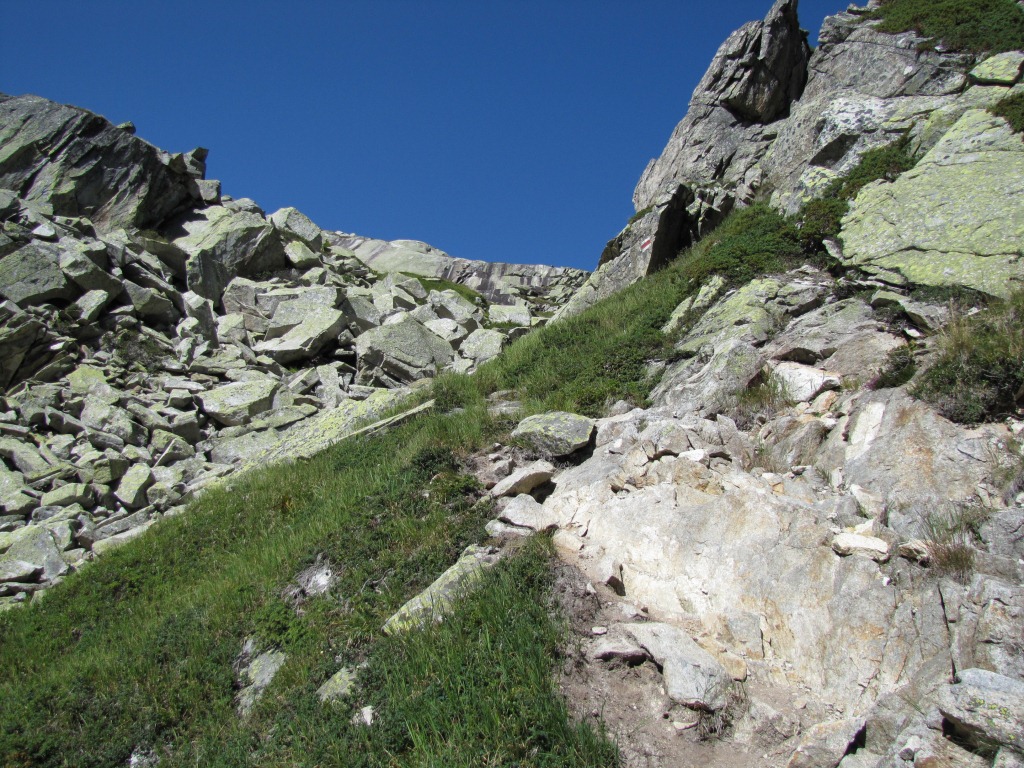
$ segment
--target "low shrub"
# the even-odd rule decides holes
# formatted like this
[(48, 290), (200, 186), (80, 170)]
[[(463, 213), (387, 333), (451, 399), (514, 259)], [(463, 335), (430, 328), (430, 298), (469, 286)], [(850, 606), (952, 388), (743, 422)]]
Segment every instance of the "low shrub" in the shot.
[(1015, 133), (1024, 133), (1024, 93), (1018, 92), (1005, 97), (988, 110), (994, 115), (1005, 118)]
[(820, 197), (806, 203), (796, 217), (799, 226), (801, 243), (808, 252), (816, 252), (822, 248), (823, 241), (838, 236), (843, 218), (849, 210), (849, 204), (867, 184), (880, 180), (891, 181), (915, 165), (916, 159), (910, 150), (910, 137), (905, 135), (891, 144), (865, 152), (856, 166), (845, 176), (834, 180), (825, 188)]
[(1024, 290), (1014, 293), (1008, 300), (995, 303), (988, 309), (973, 315), (956, 314), (939, 336), (938, 355), (911, 390), (911, 394), (931, 404), (949, 419), (963, 423), (973, 423), (996, 420), (1016, 410), (1019, 402), (1024, 398)]
[(940, 42), (949, 50), (979, 54), (986, 52), (994, 53), (1024, 49), (1024, 13), (1014, 0), (885, 0), (872, 16), (881, 20), (879, 27), (882, 32), (898, 33), (912, 30), (936, 43)]
[(807, 262), (795, 224), (762, 202), (735, 212), (725, 219), (720, 226), (691, 249), (683, 252), (674, 268), (690, 287), (698, 287), (714, 275), (720, 275), (733, 284), (741, 284), (763, 274), (785, 271)]

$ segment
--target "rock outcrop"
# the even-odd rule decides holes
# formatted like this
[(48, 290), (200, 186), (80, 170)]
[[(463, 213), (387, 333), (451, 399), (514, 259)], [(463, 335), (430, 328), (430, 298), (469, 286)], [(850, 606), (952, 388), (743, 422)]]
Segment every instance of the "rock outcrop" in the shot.
[[(974, 271), (970, 287), (999, 296), (1023, 274), (1013, 246), (1024, 223), (1024, 213), (1016, 203), (1020, 143), (1001, 120), (984, 112), (1020, 82), (1019, 54), (1002, 54), (977, 62), (972, 56), (934, 48), (912, 33), (881, 33), (864, 8), (853, 7), (824, 21), (817, 48), (811, 54), (796, 21), (796, 4), (779, 0), (763, 21), (747, 24), (723, 44), (691, 99), (689, 111), (674, 131), (660, 158), (649, 163), (633, 195), (638, 214), (605, 249), (596, 272), (558, 316), (572, 315), (661, 267), (713, 228), (734, 208), (762, 198), (789, 215), (855, 167), (865, 153), (909, 135), (913, 152), (921, 158), (917, 168), (892, 184), (864, 189), (833, 248), (843, 262), (897, 284), (951, 285), (946, 269)], [(1002, 220), (1010, 222), (1001, 238), (990, 239), (992, 201), (999, 201)]]
[[(610, 622), (581, 642), (593, 676), (609, 665), (655, 663), (668, 705), (735, 720), (729, 741), (743, 758), (709, 765), (892, 766), (933, 756), (951, 765), (974, 765), (972, 750), (1019, 762), (1020, 691), (1024, 674), (1024, 564), (1019, 543), (1024, 495), (1000, 486), (1001, 467), (1019, 466), (1024, 421), (970, 428), (953, 424), (901, 389), (874, 389), (871, 384), (892, 349), (924, 336), (942, 309), (890, 292), (888, 300), (914, 306), (916, 321), (904, 313), (898, 323), (864, 282), (861, 297), (845, 298), (829, 274), (805, 268), (727, 291), (721, 285), (687, 326), (648, 406), (598, 420), (594, 452), (555, 472), (540, 495), (529, 489), (499, 500), (498, 517), (487, 528), (498, 535), (550, 530), (561, 555), (601, 588)], [(969, 513), (984, 521), (969, 546), (976, 563), (968, 574), (952, 574), (936, 561), (942, 528), (934, 521)], [(771, 378), (781, 395), (750, 410), (743, 393), (766, 386)], [(596, 697), (578, 705), (582, 713), (604, 705)], [(544, 416), (533, 416), (514, 433), (525, 432)]]

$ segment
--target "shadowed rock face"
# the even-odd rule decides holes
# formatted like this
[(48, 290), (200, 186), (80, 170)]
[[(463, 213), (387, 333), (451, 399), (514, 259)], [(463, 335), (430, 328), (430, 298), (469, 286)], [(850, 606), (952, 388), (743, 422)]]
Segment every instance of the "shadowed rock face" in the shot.
[(193, 206), (194, 178), (203, 178), (205, 149), (186, 156), (171, 156), (87, 110), (59, 104), (34, 96), (11, 97), (0, 93), (0, 188), (12, 190), (29, 203), (51, 205), (55, 216), (87, 216), (100, 231), (130, 226), (144, 228), (157, 224), (176, 211)]

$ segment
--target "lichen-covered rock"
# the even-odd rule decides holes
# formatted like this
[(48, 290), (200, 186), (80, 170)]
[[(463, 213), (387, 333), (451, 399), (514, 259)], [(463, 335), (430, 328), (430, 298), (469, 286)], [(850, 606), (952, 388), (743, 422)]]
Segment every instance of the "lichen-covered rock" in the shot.
[(55, 300), (68, 300), (76, 294), (74, 286), (68, 281), (60, 267), (60, 252), (55, 244), (34, 241), (0, 259), (0, 295), (24, 308)]
[(356, 338), (356, 352), (360, 367), (364, 369), (379, 368), (399, 381), (408, 382), (427, 376), (434, 376), (452, 361), (454, 352), (450, 344), (432, 333), (420, 323), (410, 318), (397, 323), (370, 329)]
[(970, 73), (970, 77), (973, 82), (984, 85), (992, 85), (1011, 86), (1020, 81), (1022, 69), (1024, 65), (1024, 53), (1017, 51), (1010, 51), (994, 55), (974, 67)]
[(593, 419), (576, 414), (564, 412), (549, 412), (528, 417), (522, 420), (513, 432), (512, 437), (523, 441), (539, 452), (550, 457), (566, 456), (588, 445), (595, 431), (595, 424)]
[(441, 618), (452, 610), (456, 600), (472, 589), (480, 580), (486, 570), (496, 564), (500, 558), (498, 550), (492, 547), (469, 546), (456, 563), (447, 570), (424, 591), (402, 606), (384, 625), (383, 631), (391, 635), (410, 630)]
[(461, 343), (459, 349), (461, 356), (473, 360), (477, 365), (497, 356), (501, 351), (506, 339), (505, 335), (499, 331), (488, 329), (477, 329), (467, 336)]
[(17, 191), (23, 200), (50, 205), (54, 214), (71, 217), (84, 216), (103, 231), (129, 226), (144, 228), (158, 224), (177, 211), (192, 204), (190, 185), (194, 178), (184, 169), (173, 168), (158, 149), (87, 110), (55, 103), (35, 96), (11, 97), (0, 93), (0, 187)]
[(936, 286), (966, 286), (995, 296), (1005, 296), (1024, 275), (1019, 256), (1024, 230), (1024, 144), (1004, 120), (981, 110), (968, 110), (914, 168), (890, 183), (868, 185), (857, 197), (842, 224), (843, 261), (892, 282)]
[(286, 263), (283, 244), (273, 226), (258, 213), (242, 210), (233, 210), (224, 206), (209, 206), (182, 219), (175, 225), (173, 245), (188, 254), (187, 281), (189, 290), (218, 304), (225, 287), (237, 276), (250, 276), (284, 267)]
[(272, 406), (274, 395), (279, 386), (277, 382), (269, 379), (260, 379), (253, 381), (242, 381), (229, 384), (198, 394), (204, 412), (224, 426), (236, 426), (248, 423), (253, 417), (268, 410)]
[[(303, 318), (283, 334), (256, 345), (253, 350), (260, 354), (265, 354), (280, 363), (287, 364), (314, 357), (332, 342), (336, 341), (339, 335), (346, 328), (346, 319), (343, 313), (330, 307), (302, 304), (299, 308)], [(277, 320), (278, 314), (285, 305), (281, 305), (273, 318)]]

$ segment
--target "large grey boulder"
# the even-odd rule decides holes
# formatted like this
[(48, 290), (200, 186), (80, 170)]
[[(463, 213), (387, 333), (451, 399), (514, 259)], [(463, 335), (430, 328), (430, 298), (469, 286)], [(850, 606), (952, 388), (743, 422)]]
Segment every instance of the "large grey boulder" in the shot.
[(594, 421), (588, 417), (566, 412), (550, 412), (527, 417), (521, 421), (512, 434), (512, 438), (522, 440), (541, 453), (551, 457), (567, 456), (589, 444), (595, 430)]
[(60, 266), (61, 250), (56, 244), (33, 240), (0, 260), (0, 294), (23, 308), (55, 300), (66, 300), (72, 298), (77, 292), (75, 288), (67, 279)]
[(324, 306), (307, 304), (300, 301), (280, 305), (274, 315), (271, 328), (282, 328), (285, 315), (297, 315), (295, 324), (287, 323), (290, 327), (281, 335), (277, 335), (255, 346), (254, 351), (258, 354), (265, 354), (279, 363), (286, 364), (313, 357), (318, 354), (330, 343), (337, 340), (338, 336), (347, 326), (345, 315), (338, 310)]
[(0, 187), (16, 191), (23, 200), (52, 206), (53, 213), (64, 216), (86, 216), (98, 228), (104, 231), (129, 226), (144, 228), (154, 226), (192, 203), (190, 188), (193, 179), (186, 169), (171, 167), (167, 154), (85, 109), (58, 104), (35, 96), (11, 97), (0, 93)]
[(274, 395), (279, 386), (277, 382), (268, 378), (263, 378), (250, 381), (241, 381), (232, 383), (198, 394), (203, 411), (217, 422), (225, 426), (236, 426), (248, 423), (253, 417), (270, 409), (273, 403)]
[(397, 323), (370, 329), (356, 339), (357, 358), (361, 369), (378, 368), (399, 381), (408, 382), (420, 378), (434, 376), (452, 361), (454, 353), (450, 345), (415, 320), (407, 319)]
[(246, 210), (233, 210), (224, 206), (211, 206), (179, 220), (172, 231), (174, 245), (189, 255), (186, 271), (189, 290), (219, 304), (224, 288), (237, 276), (253, 276), (263, 272), (281, 269), (287, 265), (283, 244), (275, 228), (258, 213)]
[(313, 253), (318, 253), (323, 248), (323, 240), (322, 231), (309, 218), (293, 207), (285, 207), (268, 216), (268, 220), (280, 231), (284, 233), (290, 239), (295, 239), (307, 246)]

